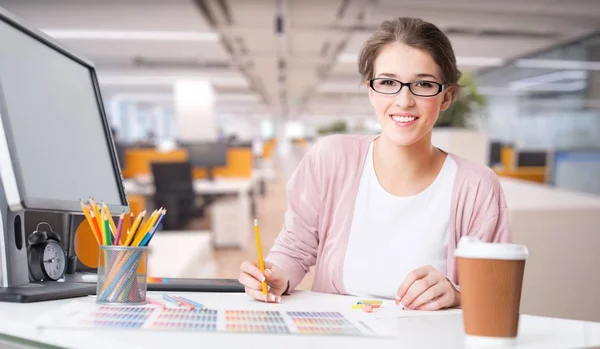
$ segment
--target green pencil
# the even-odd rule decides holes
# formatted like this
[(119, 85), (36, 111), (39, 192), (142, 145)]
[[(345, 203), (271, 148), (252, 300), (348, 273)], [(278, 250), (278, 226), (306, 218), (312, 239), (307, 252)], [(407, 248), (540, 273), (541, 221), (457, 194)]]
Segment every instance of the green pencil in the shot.
[(112, 236), (108, 219), (105, 219), (105, 228), (106, 244), (108, 245), (112, 245)]

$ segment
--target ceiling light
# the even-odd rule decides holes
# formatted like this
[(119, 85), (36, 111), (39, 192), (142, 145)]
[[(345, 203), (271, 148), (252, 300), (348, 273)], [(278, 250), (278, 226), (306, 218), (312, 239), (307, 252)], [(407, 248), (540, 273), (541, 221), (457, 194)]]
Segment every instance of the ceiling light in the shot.
[(585, 89), (587, 85), (585, 81), (570, 81), (572, 82), (556, 83), (551, 83), (540, 85), (531, 86), (518, 88), (518, 90), (527, 91), (561, 92), (568, 92), (579, 91)]
[(200, 77), (178, 75), (131, 76), (125, 75), (107, 75), (99, 74), (98, 79), (99, 83), (104, 86), (113, 85), (119, 86), (124, 85), (132, 85), (136, 86), (143, 85), (171, 85), (180, 80), (208, 80), (218, 86), (237, 87), (243, 87), (247, 86), (247, 81), (241, 77), (218, 77), (214, 76)]
[(52, 29), (42, 29), (46, 34), (54, 38), (64, 40), (109, 40), (152, 41), (217, 41), (219, 37), (218, 33), (208, 32), (193, 32), (171, 31), (132, 31), (110, 30), (74, 30)]
[(457, 56), (456, 59), (458, 65), (471, 66), (481, 66), (486, 67), (497, 66), (501, 66), (505, 64), (504, 59), (500, 58), (492, 57), (479, 57), (461, 56)]
[(530, 89), (534, 88), (541, 85), (543, 86), (548, 85), (551, 83), (555, 83), (556, 86), (558, 82), (563, 81), (563, 83), (572, 82), (574, 81), (577, 82), (587, 79), (587, 75), (586, 71), (580, 70), (573, 71), (560, 71), (517, 80), (509, 83), (509, 88), (513, 90)]
[(569, 69), (592, 70), (600, 70), (600, 61), (587, 61), (565, 60), (536, 59), (520, 59), (515, 62), (515, 66), (522, 68), (554, 69)]

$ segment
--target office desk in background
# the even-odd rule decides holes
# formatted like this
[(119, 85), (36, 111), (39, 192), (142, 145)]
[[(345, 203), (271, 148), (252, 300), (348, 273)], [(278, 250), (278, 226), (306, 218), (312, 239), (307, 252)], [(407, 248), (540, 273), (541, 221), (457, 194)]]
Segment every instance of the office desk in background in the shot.
[[(225, 221), (221, 218), (216, 218), (212, 221), (214, 237), (213, 242), (216, 247), (229, 247), (246, 248), (252, 230), (251, 223), (255, 215), (256, 208), (255, 195), (258, 191), (257, 186), (257, 182), (253, 178), (243, 179), (217, 178), (212, 181), (201, 179), (194, 180), (193, 187), (196, 195), (230, 195), (236, 198), (233, 200), (218, 200), (212, 204), (211, 212), (215, 211), (220, 212), (234, 211), (236, 213)], [(155, 190), (152, 180), (142, 179), (130, 179), (124, 180), (124, 187), (128, 195), (139, 195), (147, 197), (154, 195)]]
[[(42, 314), (54, 311), (72, 300), (61, 300), (48, 302), (26, 304), (0, 303), (0, 339), (16, 344), (24, 344), (22, 339), (70, 348), (100, 349), (143, 348), (267, 348), (310, 349), (323, 348), (412, 348), (466, 348), (461, 309), (437, 312), (412, 312), (394, 311), (367, 313), (357, 310), (359, 316), (373, 316), (393, 330), (395, 337), (386, 338), (366, 337), (320, 336), (271, 334), (179, 332), (132, 330), (93, 330), (39, 329), (33, 323)], [(519, 337), (514, 348), (585, 348), (600, 346), (600, 323), (586, 322), (521, 315)], [(282, 304), (266, 304), (252, 300), (244, 294), (200, 293), (188, 293), (184, 295), (204, 304), (209, 308), (234, 309), (347, 311), (360, 298), (302, 291), (296, 291), (292, 295), (284, 297)], [(386, 301), (383, 309), (395, 307), (392, 301)], [(159, 299), (160, 293), (149, 292), (150, 296)], [(94, 302), (92, 296), (80, 300)], [(406, 317), (396, 317), (402, 313)]]
[(185, 278), (215, 278), (217, 275), (217, 267), (215, 259), (214, 261), (212, 238), (210, 231), (159, 231), (153, 238), (152, 242), (149, 246), (148, 261), (148, 268), (147, 272), (149, 276), (160, 277)]

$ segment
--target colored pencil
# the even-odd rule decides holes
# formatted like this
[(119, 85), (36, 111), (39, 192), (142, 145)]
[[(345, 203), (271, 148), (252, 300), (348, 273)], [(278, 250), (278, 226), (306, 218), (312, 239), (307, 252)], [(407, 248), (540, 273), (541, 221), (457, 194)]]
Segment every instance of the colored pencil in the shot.
[(125, 241), (125, 246), (130, 246), (132, 241), (135, 237), (137, 230), (146, 213), (146, 210), (143, 210), (138, 216), (135, 220), (128, 234), (126, 242)]
[(102, 217), (99, 210), (97, 205), (93, 199), (94, 198), (90, 198), (89, 203), (92, 208), (93, 212), (98, 224), (100, 236), (102, 237), (102, 244), (106, 244), (105, 237), (104, 225), (102, 221)]
[[(264, 274), (265, 270), (264, 262), (262, 253), (262, 249), (260, 239), (260, 235), (258, 225), (258, 220), (254, 218), (255, 235), (258, 254), (258, 259), (259, 267), (262, 273)], [(262, 292), (265, 296), (267, 293), (267, 289), (266, 280), (262, 282)]]
[(163, 309), (166, 308), (166, 305), (163, 303), (153, 299), (149, 297), (147, 297), (146, 300), (148, 303), (162, 307)]
[(175, 304), (179, 306), (182, 306), (190, 310), (193, 310), (194, 308), (195, 307), (191, 304), (175, 298), (167, 294), (162, 294), (163, 298), (164, 299), (173, 304)]
[[(111, 213), (109, 209), (105, 203), (102, 203), (102, 208), (107, 214), (107, 218), (108, 216), (110, 226), (112, 230), (111, 231), (115, 234), (117, 234), (117, 228), (115, 224)], [(114, 238), (114, 235), (113, 236)]]
[(138, 227), (135, 238), (131, 244), (131, 246), (138, 246), (140, 241), (144, 238), (149, 226), (157, 213), (157, 210), (154, 210), (151, 215), (147, 218), (145, 222)]
[(91, 217), (91, 215), (89, 209), (87, 208), (82, 200), (80, 200), (80, 205), (81, 207), (85, 217), (89, 224), (93, 234), (95, 238), (99, 245), (101, 244), (101, 240), (97, 230)]
[(142, 241), (143, 245), (144, 246), (148, 246), (151, 240), (155, 234), (163, 219), (166, 214), (167, 210), (165, 209), (163, 209), (163, 211), (161, 215), (158, 219), (153, 228), (151, 234), (150, 233), (146, 242)]
[(114, 243), (114, 245), (119, 245), (120, 237), (122, 232), (124, 216), (126, 214), (122, 213), (120, 216), (118, 223), (116, 235)]
[(132, 244), (132, 246), (140, 246), (141, 241), (144, 239), (149, 232), (154, 223), (158, 218), (159, 212), (158, 210), (155, 210), (146, 222), (140, 232), (134, 240)]
[(193, 305), (195, 307), (200, 309), (204, 308), (203, 304), (199, 303), (189, 299), (182, 296), (176, 296), (178, 297), (173, 297), (182, 300), (188, 303)]
[(190, 310), (191, 310), (195, 309), (195, 305), (189, 302), (181, 297), (173, 296), (173, 298), (174, 298), (180, 302), (180, 304), (181, 304)]
[(110, 245), (112, 240), (112, 237), (111, 230), (109, 222), (108, 215), (104, 210), (103, 213), (104, 227), (105, 239), (106, 239), (105, 243), (106, 245)]

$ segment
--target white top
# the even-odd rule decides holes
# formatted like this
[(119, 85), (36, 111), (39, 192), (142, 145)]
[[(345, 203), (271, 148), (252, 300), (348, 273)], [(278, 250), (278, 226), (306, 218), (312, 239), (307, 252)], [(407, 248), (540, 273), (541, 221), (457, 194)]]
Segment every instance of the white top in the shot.
[(430, 265), (442, 273), (446, 273), (447, 246), (449, 237), (449, 227), (450, 209), (454, 180), (457, 168), (452, 158), (447, 156), (441, 170), (436, 178), (428, 188), (414, 196), (398, 197), (389, 193), (381, 186), (375, 172), (373, 162), (373, 143), (370, 144), (359, 185), (344, 265), (344, 286), (348, 294), (395, 299), (398, 288), (409, 272), (424, 265)]
[[(353, 349), (378, 348), (462, 348), (467, 346), (463, 328), (462, 310), (458, 309), (439, 311), (415, 311), (401, 310), (390, 301), (384, 301), (382, 308), (372, 313), (349, 309), (361, 298), (305, 291), (294, 291), (292, 295), (284, 297), (280, 304), (258, 302), (241, 293), (184, 293), (185, 297), (204, 304), (209, 308), (225, 307), (235, 309), (339, 311), (369, 318), (376, 318), (395, 332), (395, 337), (376, 337), (360, 338), (349, 336), (297, 335), (293, 336), (278, 334), (271, 335), (235, 333), (215, 333), (184, 331), (108, 330), (67, 330), (35, 327), (38, 317), (53, 313), (72, 300), (63, 300), (25, 304), (0, 302), (0, 332), (2, 341), (19, 343), (17, 338), (2, 338), (8, 335), (62, 347), (93, 349), (109, 349), (197, 348), (199, 343), (204, 347), (233, 348), (287, 348), (291, 349), (344, 348)], [(600, 346), (600, 323), (522, 315), (519, 324), (519, 334), (512, 348), (579, 348)], [(161, 292), (148, 292), (157, 300), (161, 300)], [(83, 301), (94, 302), (93, 297), (86, 297)]]

